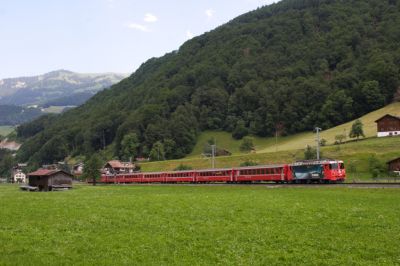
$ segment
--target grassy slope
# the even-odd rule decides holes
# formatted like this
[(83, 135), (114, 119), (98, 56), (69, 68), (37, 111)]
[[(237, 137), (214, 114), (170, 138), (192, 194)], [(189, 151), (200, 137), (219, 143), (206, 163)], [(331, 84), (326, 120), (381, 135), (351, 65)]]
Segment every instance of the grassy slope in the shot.
[(398, 263), (400, 244), (398, 233), (400, 229), (399, 207), (400, 193), (394, 189), (295, 188), (275, 188), (240, 186), (211, 187), (207, 186), (79, 186), (71, 191), (50, 193), (30, 193), (18, 191), (17, 187), (0, 185), (0, 200), (5, 203), (0, 214), (0, 265), (213, 265), (295, 265), (393, 265)]
[(14, 127), (12, 126), (0, 126), (0, 135), (2, 136), (6, 136), (12, 132), (13, 130), (14, 132)]
[[(315, 134), (311, 133), (303, 133), (291, 136), (279, 138), (277, 148), (275, 145), (275, 138), (254, 138), (257, 154), (241, 154), (239, 151), (240, 141), (232, 139), (228, 132), (205, 132), (200, 136), (197, 144), (192, 153), (186, 159), (157, 162), (143, 163), (141, 168), (145, 171), (151, 171), (172, 170), (181, 163), (190, 165), (196, 169), (209, 168), (211, 165), (210, 159), (201, 157), (202, 148), (209, 138), (216, 137), (218, 147), (225, 148), (233, 152), (233, 156), (223, 157), (217, 158), (217, 167), (228, 167), (237, 166), (241, 163), (247, 160), (252, 160), (261, 164), (283, 162), (291, 162), (295, 160), (303, 158), (303, 150), (306, 145), (314, 145)], [(352, 142), (339, 146), (333, 145), (321, 148), (325, 157), (332, 158), (339, 158), (345, 160), (346, 164), (351, 164), (356, 165), (357, 173), (350, 173), (351, 178), (365, 178), (370, 177), (368, 166), (368, 158), (375, 154), (382, 164), (388, 160), (400, 156), (400, 137), (386, 138), (376, 138), (376, 125), (374, 121), (385, 114), (400, 114), (400, 103), (394, 103), (383, 108), (368, 114), (360, 118), (364, 124), (364, 132), (368, 139), (357, 142)], [(341, 134), (346, 130), (347, 134), (351, 127), (352, 122), (347, 123), (322, 132), (322, 137), (326, 139), (329, 145), (333, 143), (335, 135)]]
[[(311, 132), (307, 133), (302, 133), (290, 136), (278, 138), (278, 145), (276, 145), (276, 138), (261, 138), (255, 137), (254, 142), (257, 153), (281, 151), (286, 150), (302, 149), (309, 145), (315, 145), (315, 134)], [(193, 151), (188, 157), (190, 158), (197, 157), (201, 154), (205, 143), (211, 138), (215, 138), (219, 147), (227, 149), (234, 154), (240, 153), (239, 148), (241, 141), (236, 140), (231, 137), (230, 133), (224, 132), (216, 132), (208, 131), (201, 134)], [(360, 119), (364, 125), (364, 132), (367, 137), (373, 137), (377, 134), (375, 121), (379, 118), (386, 114), (399, 115), (400, 117), (400, 101), (389, 105), (383, 108), (370, 113), (360, 118)], [(327, 145), (335, 143), (335, 135), (344, 134), (348, 135), (354, 120), (336, 127), (322, 131), (321, 138), (327, 139)]]

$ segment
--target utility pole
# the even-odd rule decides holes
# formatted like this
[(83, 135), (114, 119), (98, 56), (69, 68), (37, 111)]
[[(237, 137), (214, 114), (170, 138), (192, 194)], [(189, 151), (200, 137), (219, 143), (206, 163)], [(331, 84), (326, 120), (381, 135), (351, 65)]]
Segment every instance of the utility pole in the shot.
[(215, 168), (215, 155), (216, 145), (214, 144), (215, 145), (211, 145), (212, 152), (211, 150), (212, 153), (211, 155), (212, 157), (212, 168)]
[(103, 128), (103, 150), (105, 150), (106, 143), (105, 136), (105, 131)]
[(320, 158), (320, 138), (319, 133), (322, 129), (318, 127), (315, 128), (317, 136), (316, 138), (317, 146), (317, 160), (321, 159)]

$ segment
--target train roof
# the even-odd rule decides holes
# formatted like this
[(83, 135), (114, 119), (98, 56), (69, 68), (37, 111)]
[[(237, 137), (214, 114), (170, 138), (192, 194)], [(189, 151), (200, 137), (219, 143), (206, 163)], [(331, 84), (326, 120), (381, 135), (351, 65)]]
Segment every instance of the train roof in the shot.
[(309, 165), (327, 164), (338, 163), (343, 163), (343, 161), (341, 160), (327, 159), (324, 159), (320, 160), (308, 160), (298, 161), (294, 163), (290, 164), (290, 166), (294, 166)]
[(272, 164), (268, 165), (260, 165), (254, 166), (238, 167), (233, 169), (241, 170), (252, 169), (269, 168), (276, 168), (283, 167), (286, 165), (284, 164)]

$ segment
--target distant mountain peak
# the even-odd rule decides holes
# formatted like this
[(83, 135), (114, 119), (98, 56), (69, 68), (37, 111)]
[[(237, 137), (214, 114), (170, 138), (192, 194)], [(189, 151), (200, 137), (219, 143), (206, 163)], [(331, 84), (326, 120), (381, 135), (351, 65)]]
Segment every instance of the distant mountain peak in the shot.
[[(118, 82), (129, 75), (128, 74), (106, 73), (94, 73), (90, 74), (84, 73), (78, 73), (68, 70), (60, 69), (40, 75), (28, 77), (21, 77), (4, 79), (0, 80), (0, 104), (22, 105), (26, 106), (36, 104), (40, 105), (56, 99), (58, 100), (64, 97), (70, 97), (77, 93), (88, 93), (91, 95)], [(80, 102), (76, 104), (82, 104)]]

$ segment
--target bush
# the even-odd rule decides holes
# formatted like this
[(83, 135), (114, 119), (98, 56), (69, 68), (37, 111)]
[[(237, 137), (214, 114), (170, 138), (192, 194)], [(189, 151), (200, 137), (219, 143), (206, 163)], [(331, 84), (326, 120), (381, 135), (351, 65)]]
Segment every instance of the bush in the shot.
[(386, 169), (384, 163), (383, 163), (374, 155), (373, 155), (368, 158), (369, 167), (369, 171), (371, 172), (373, 178), (376, 178), (380, 176), (381, 174), (386, 172)]
[(249, 137), (244, 137), (242, 142), (240, 146), (240, 151), (245, 152), (249, 152), (254, 149), (253, 138)]
[(320, 140), (320, 146), (326, 146), (327, 142), (327, 140), (323, 138), (323, 139)]
[(247, 160), (243, 162), (240, 164), (240, 167), (255, 166), (259, 165), (258, 164), (257, 162), (249, 160)]
[(188, 165), (181, 164), (175, 168), (174, 171), (181, 171), (190, 170), (194, 169), (192, 167)]
[(239, 120), (232, 134), (233, 138), (237, 139), (241, 139), (245, 136), (248, 135), (248, 130), (245, 126), (245, 124), (243, 120)]

